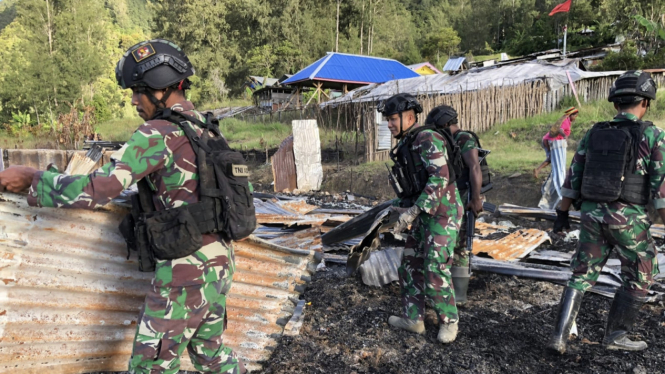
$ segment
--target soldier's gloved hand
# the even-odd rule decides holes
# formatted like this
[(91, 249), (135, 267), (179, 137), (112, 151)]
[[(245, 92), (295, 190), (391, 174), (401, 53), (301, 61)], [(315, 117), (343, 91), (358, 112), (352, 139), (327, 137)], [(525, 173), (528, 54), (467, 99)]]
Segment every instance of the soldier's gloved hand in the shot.
[(558, 209), (556, 209), (557, 217), (554, 223), (553, 230), (553, 232), (557, 233), (562, 231), (565, 227), (565, 229), (570, 229), (569, 214), (569, 213), (566, 209), (566, 211)]
[(414, 221), (421, 212), (421, 210), (418, 206), (414, 205), (399, 216), (398, 221), (394, 229), (394, 234), (398, 234), (406, 230), (410, 224)]

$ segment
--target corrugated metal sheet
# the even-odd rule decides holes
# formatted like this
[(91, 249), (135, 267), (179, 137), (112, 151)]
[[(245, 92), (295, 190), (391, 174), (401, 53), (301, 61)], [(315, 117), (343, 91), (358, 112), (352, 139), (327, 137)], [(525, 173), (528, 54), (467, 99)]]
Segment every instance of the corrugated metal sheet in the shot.
[(407, 67), (396, 60), (374, 57), (340, 53), (332, 52), (328, 52), (326, 56), (313, 63), (283, 82), (283, 84), (293, 84), (304, 81), (311, 80), (316, 80), (333, 81), (345, 83), (382, 83), (390, 80), (417, 77), (419, 75)]
[(456, 71), (460, 70), (460, 69), (466, 60), (466, 58), (464, 57), (451, 57), (453, 58), (449, 58), (443, 68), (443, 71)]
[(275, 202), (279, 205), (285, 209), (292, 211), (298, 214), (304, 215), (314, 211), (314, 210), (318, 209), (318, 206), (307, 204), (306, 199), (301, 199), (297, 200), (282, 200)]
[[(0, 372), (23, 373), (85, 373), (95, 371), (117, 371), (126, 370), (139, 310), (153, 274), (138, 272), (135, 254), (127, 261), (125, 243), (116, 228), (125, 211), (91, 211), (27, 207), (23, 197), (10, 194), (0, 194), (0, 325)], [(238, 353), (250, 369), (260, 369), (259, 361), (267, 359), (295, 308), (294, 300), (298, 299), (313, 268), (312, 264), (323, 256), (312, 250), (290, 249), (253, 237), (235, 244), (237, 270), (228, 300), (228, 327), (223, 340)], [(182, 369), (193, 369), (189, 360), (184, 354)]]
[(388, 248), (384, 250), (372, 252), (370, 255), (369, 259), (362, 264), (359, 269), (363, 283), (372, 286), (380, 287), (395, 281), (399, 281), (398, 270), (403, 254), (404, 248)]
[(293, 151), (295, 160), (298, 191), (319, 191), (323, 178), (323, 173), (321, 161), (321, 148), (319, 134), (319, 129), (316, 120), (294, 120), (292, 123), (293, 134), (294, 138), (293, 143)]
[(473, 248), (473, 254), (485, 253), (496, 260), (505, 261), (514, 261), (522, 258), (542, 244), (547, 241), (551, 241), (547, 233), (543, 231), (535, 229), (520, 229), (498, 240), (485, 240), (474, 237)]
[[(32, 167), (38, 170), (46, 170), (49, 164), (53, 164), (61, 171), (65, 170), (69, 162), (75, 153), (85, 156), (86, 151), (64, 150), (25, 149), (6, 149), (8, 166), (16, 165), (20, 165)], [(110, 156), (114, 151), (104, 151), (102, 158), (96, 165), (97, 168), (110, 161)]]
[(271, 158), (274, 183), (274, 192), (291, 192), (297, 188), (297, 184), (295, 160), (293, 150), (293, 135), (291, 135), (282, 142), (278, 150)]

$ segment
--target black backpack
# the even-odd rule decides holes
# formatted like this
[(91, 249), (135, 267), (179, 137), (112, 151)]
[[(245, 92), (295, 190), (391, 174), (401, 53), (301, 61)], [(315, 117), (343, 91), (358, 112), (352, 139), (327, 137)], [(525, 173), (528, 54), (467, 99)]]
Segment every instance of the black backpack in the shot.
[[(160, 211), (156, 211), (152, 198), (153, 194), (145, 179), (138, 182), (139, 194), (132, 196), (132, 211), (122, 222), (119, 228), (127, 243), (128, 250), (138, 251), (140, 271), (154, 271), (156, 259), (169, 260), (185, 257), (199, 250), (203, 246), (202, 234), (220, 233), (228, 240), (241, 240), (249, 236), (255, 229), (257, 224), (253, 199), (249, 189), (248, 168), (243, 157), (239, 152), (231, 150), (219, 129), (217, 120), (208, 115), (206, 123), (185, 114), (168, 110), (164, 110), (154, 118), (169, 121), (178, 125), (184, 132), (194, 150), (198, 167), (200, 202)], [(190, 122), (204, 129), (200, 137), (186, 122)], [(215, 136), (211, 138), (209, 132)]]
[[(482, 176), (482, 182), (481, 187), (485, 187), (491, 184), (491, 177), (489, 168), (486, 157), (480, 163), (481, 172)], [(466, 189), (469, 182), (470, 176), (470, 171), (464, 163), (463, 170), (461, 176), (457, 180), (458, 189), (462, 190)], [(478, 148), (482, 148), (479, 138), (474, 132), (467, 130), (461, 130), (458, 132), (465, 132), (471, 134), (475, 140), (478, 145)], [(457, 141), (454, 142), (457, 144)]]
[(584, 172), (582, 179), (581, 193), (582, 199), (595, 202), (606, 203), (619, 200), (629, 203), (641, 205), (647, 204), (650, 197), (650, 188), (649, 175), (641, 175), (635, 174), (637, 160), (639, 156), (639, 147), (645, 130), (654, 124), (641, 121), (635, 123), (622, 121), (614, 123), (606, 122), (598, 123), (589, 131)]
[[(236, 241), (247, 238), (255, 229), (257, 225), (252, 195), (249, 188), (249, 169), (242, 154), (231, 149), (219, 130), (218, 120), (209, 114), (206, 123), (200, 121), (194, 117), (176, 111), (164, 110), (161, 118), (177, 124), (185, 133), (197, 156), (197, 164), (199, 173), (200, 193), (200, 202), (207, 205), (214, 210), (214, 218), (207, 222), (202, 233), (224, 232), (228, 238)], [(204, 129), (200, 138), (185, 122), (191, 122)], [(213, 133), (215, 137), (209, 137), (209, 132)]]
[(449, 171), (450, 177), (449, 184), (455, 183), (462, 175), (465, 165), (462, 156), (461, 150), (448, 129), (445, 129), (435, 125), (427, 125), (419, 128), (414, 131), (413, 139), (415, 139), (416, 134), (425, 130), (432, 130), (438, 133), (445, 139), (447, 151)]

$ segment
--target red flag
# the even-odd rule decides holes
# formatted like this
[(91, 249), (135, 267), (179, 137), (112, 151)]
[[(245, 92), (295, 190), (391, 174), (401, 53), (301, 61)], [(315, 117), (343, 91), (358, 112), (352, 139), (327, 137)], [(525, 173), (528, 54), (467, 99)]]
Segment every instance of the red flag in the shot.
[(552, 16), (557, 13), (564, 12), (569, 12), (571, 5), (572, 0), (568, 0), (558, 5), (549, 13), (549, 16)]

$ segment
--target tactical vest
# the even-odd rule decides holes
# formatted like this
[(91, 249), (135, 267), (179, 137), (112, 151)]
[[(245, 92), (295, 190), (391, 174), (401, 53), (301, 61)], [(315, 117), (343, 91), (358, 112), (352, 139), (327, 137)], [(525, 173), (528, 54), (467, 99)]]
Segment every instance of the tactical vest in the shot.
[(413, 205), (426, 186), (429, 176), (428, 172), (421, 159), (421, 155), (412, 150), (413, 143), (420, 132), (427, 130), (432, 130), (441, 135), (445, 139), (448, 160), (449, 176), (448, 185), (455, 183), (462, 170), (462, 164), (461, 153), (456, 143), (448, 131), (432, 126), (424, 126), (414, 129), (406, 134), (404, 140), (391, 150), (390, 156), (394, 164), (391, 170), (390, 181), (391, 185), (399, 198), (401, 199), (400, 204), (403, 207), (409, 207)]
[(582, 180), (581, 195), (583, 200), (601, 203), (620, 201), (633, 204), (647, 205), (650, 195), (650, 186), (649, 175), (641, 175), (635, 174), (639, 148), (644, 132), (653, 123), (640, 121), (634, 122), (623, 121), (614, 123), (606, 122), (598, 123), (589, 131), (584, 172)]
[[(469, 188), (470, 182), (470, 170), (466, 163), (463, 163), (463, 168), (460, 176), (457, 180), (457, 187), (461, 190), (465, 190)], [(481, 172), (482, 178), (482, 182), (481, 187), (485, 187), (491, 184), (491, 178), (488, 164), (486, 159), (483, 159), (480, 163)], [(478, 148), (482, 148), (478, 137), (475, 133), (471, 131), (466, 130), (462, 132), (470, 133), (474, 138), (478, 146)]]
[[(120, 225), (120, 230), (127, 242), (128, 250), (137, 250), (139, 257), (139, 270), (144, 271), (153, 271), (155, 267), (155, 259), (170, 260), (185, 257), (202, 248), (202, 235), (219, 233), (227, 240), (241, 240), (250, 235), (256, 227), (255, 211), (248, 181), (249, 170), (241, 153), (231, 150), (221, 133), (216, 120), (209, 116), (205, 123), (193, 117), (167, 109), (162, 111), (156, 118), (166, 120), (176, 124), (183, 130), (196, 155), (199, 180), (199, 202), (170, 209), (156, 211), (152, 198), (153, 194), (145, 178), (137, 183), (140, 192), (132, 197), (132, 213), (127, 216)], [(193, 130), (189, 123), (204, 128), (201, 137)]]

